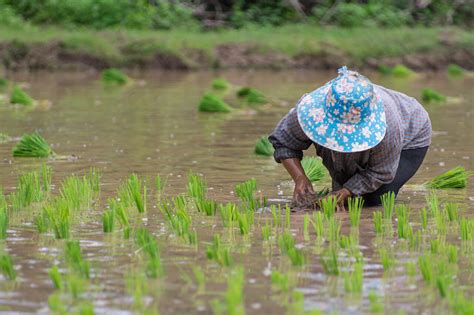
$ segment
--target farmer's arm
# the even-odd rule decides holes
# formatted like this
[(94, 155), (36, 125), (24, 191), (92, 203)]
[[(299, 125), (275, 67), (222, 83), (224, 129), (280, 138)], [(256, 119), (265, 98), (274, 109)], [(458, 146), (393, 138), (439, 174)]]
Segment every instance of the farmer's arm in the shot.
[(309, 180), (305, 174), (300, 161), (303, 156), (303, 150), (305, 150), (313, 143), (304, 133), (298, 121), (296, 109), (294, 107), (279, 123), (273, 132), (269, 137), (270, 142), (273, 144), (275, 150), (274, 155), (275, 161), (282, 164), (295, 182), (294, 198), (299, 199), (305, 192), (313, 192), (312, 186)]
[(387, 135), (378, 145), (371, 149), (368, 164), (366, 168), (360, 170), (345, 183), (344, 182), (343, 187), (349, 190), (354, 195), (362, 195), (373, 192), (384, 184), (391, 183), (395, 177), (399, 162), (402, 148), (402, 137), (398, 134)]

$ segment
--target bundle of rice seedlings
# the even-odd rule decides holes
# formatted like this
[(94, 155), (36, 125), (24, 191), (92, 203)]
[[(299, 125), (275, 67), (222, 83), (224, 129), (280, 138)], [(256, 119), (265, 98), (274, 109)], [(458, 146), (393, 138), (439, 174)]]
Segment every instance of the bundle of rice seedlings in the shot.
[(248, 87), (241, 87), (237, 92), (237, 96), (241, 98), (244, 98), (247, 103), (252, 105), (263, 104), (267, 103), (267, 100), (264, 94), (256, 89)]
[(120, 70), (114, 68), (110, 68), (103, 71), (101, 77), (103, 82), (109, 83), (113, 83), (123, 85), (129, 82), (130, 78)]
[(319, 181), (325, 177), (326, 171), (321, 159), (314, 157), (304, 157), (301, 162), (302, 165), (306, 175), (311, 182), (315, 182)]
[(451, 64), (447, 67), (447, 71), (448, 75), (457, 76), (463, 75), (465, 71), (463, 68), (456, 64)]
[(404, 65), (400, 64), (399, 64), (394, 67), (393, 68), (391, 72), (393, 73), (391, 74), (397, 77), (407, 77), (413, 74), (414, 72), (410, 69)]
[(37, 133), (32, 134), (27, 134), (23, 135), (19, 142), (16, 145), (13, 150), (13, 157), (48, 157), (56, 155), (49, 145), (43, 137)]
[(227, 90), (230, 86), (231, 85), (230, 82), (229, 82), (223, 78), (217, 78), (213, 80), (211, 86), (212, 84), (212, 88), (216, 90)]
[(208, 92), (202, 98), (199, 105), (198, 110), (201, 112), (221, 112), (226, 113), (231, 111), (232, 109), (228, 104), (223, 101), (220, 97), (212, 93)]
[(270, 142), (267, 137), (263, 136), (257, 140), (255, 147), (255, 154), (260, 155), (268, 156), (272, 156), (274, 152), (274, 150), (273, 146)]
[(467, 184), (467, 179), (470, 175), (462, 166), (458, 166), (442, 174), (437, 176), (424, 184), (428, 188), (436, 189), (451, 188), (465, 188)]
[(29, 106), (33, 105), (34, 100), (25, 92), (24, 92), (22, 88), (18, 86), (15, 86), (12, 91), (10, 98), (10, 102), (13, 104), (18, 104), (22, 105)]
[(426, 102), (444, 102), (446, 99), (446, 97), (435, 90), (431, 88), (424, 88), (422, 91), (422, 100)]

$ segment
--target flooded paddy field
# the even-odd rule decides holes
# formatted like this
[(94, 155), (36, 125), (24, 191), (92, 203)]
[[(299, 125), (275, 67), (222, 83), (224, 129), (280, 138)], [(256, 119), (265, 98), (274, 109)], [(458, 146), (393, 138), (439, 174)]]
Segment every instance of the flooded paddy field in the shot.
[[(13, 141), (0, 144), (0, 183), (8, 205), (8, 228), (4, 239), (0, 241), (0, 255), (11, 258), (13, 271), (2, 257), (0, 281), (0, 313), (157, 314), (317, 314), (472, 314), (474, 293), (474, 213), (474, 189), (471, 181), (465, 189), (428, 190), (421, 184), (458, 164), (474, 171), (474, 108), (473, 77), (449, 78), (444, 74), (419, 74), (407, 80), (368, 74), (371, 81), (421, 99), (422, 88), (431, 87), (448, 96), (447, 102), (425, 104), (434, 128), (433, 143), (419, 172), (401, 191), (392, 215), (381, 207), (362, 209), (359, 224), (352, 224), (348, 213), (301, 213), (288, 215), (283, 202), (291, 198), (293, 188), (284, 169), (271, 158), (254, 155), (254, 144), (259, 137), (268, 134), (303, 93), (310, 91), (330, 80), (334, 73), (291, 71), (274, 72), (260, 71), (231, 73), (193, 72), (134, 73), (135, 84), (122, 87), (104, 86), (95, 73), (47, 73), (15, 74), (11, 79), (22, 83), (35, 99), (50, 100), (50, 105), (27, 110), (0, 105), (0, 131), (14, 137), (37, 130), (47, 140), (57, 154), (72, 157), (67, 159), (12, 158)], [(235, 85), (256, 87), (275, 100), (272, 105), (220, 114), (198, 113), (197, 108), (200, 98), (216, 76), (223, 76)], [(41, 182), (49, 183), (46, 169), (52, 172), (51, 185), (42, 185), (28, 206), (12, 206), (20, 175), (33, 171)], [(73, 182), (82, 188), (76, 190), (77, 207), (68, 210), (68, 232), (57, 228), (61, 224), (41, 216), (60, 207), (59, 197), (72, 189)], [(316, 188), (330, 187), (327, 176)], [(276, 206), (260, 209), (265, 200)], [(158, 191), (156, 176), (161, 178), (162, 190)], [(235, 187), (254, 178), (256, 187), (249, 181), (246, 186)], [(314, 147), (305, 153), (314, 156)], [(113, 211), (114, 220), (107, 217)]]

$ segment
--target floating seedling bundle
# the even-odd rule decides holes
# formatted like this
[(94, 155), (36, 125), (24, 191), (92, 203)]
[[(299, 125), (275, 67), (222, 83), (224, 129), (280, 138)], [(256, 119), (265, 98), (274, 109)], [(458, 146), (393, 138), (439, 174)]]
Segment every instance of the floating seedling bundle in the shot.
[(422, 91), (422, 100), (426, 102), (444, 102), (446, 99), (446, 97), (440, 93), (435, 90), (431, 88), (424, 88)]
[(217, 78), (213, 80), (211, 85), (214, 90), (225, 90), (229, 89), (231, 85), (230, 82), (229, 82), (223, 78)]
[(393, 67), (392, 67), (385, 65), (381, 65), (378, 67), (378, 71), (382, 74), (387, 75), (392, 75), (396, 77), (405, 78), (411, 76), (414, 72), (410, 69), (404, 65), (400, 64), (398, 64)]
[(472, 175), (466, 171), (463, 167), (458, 166), (442, 174), (437, 176), (424, 184), (428, 188), (436, 189), (451, 188), (465, 188), (467, 184), (467, 178)]
[(55, 155), (54, 151), (53, 151), (49, 145), (43, 137), (37, 133), (31, 134), (26, 134), (22, 136), (22, 137), (13, 150), (13, 157), (50, 157)]
[(450, 64), (447, 68), (447, 73), (451, 76), (460, 76), (464, 74), (465, 73), (465, 69), (456, 64)]
[(271, 143), (268, 139), (267, 137), (263, 136), (262, 137), (258, 139), (256, 143), (254, 152), (258, 155), (271, 156), (273, 155), (274, 151), (273, 145)]
[(199, 105), (198, 110), (202, 112), (216, 112), (227, 113), (232, 111), (232, 108), (218, 96), (213, 93), (209, 92), (205, 94), (204, 95), (201, 100)]
[(34, 104), (34, 100), (20, 87), (19, 86), (15, 86), (11, 92), (10, 101), (13, 104), (17, 104), (21, 105), (30, 106)]
[(102, 81), (106, 83), (110, 83), (114, 84), (123, 85), (131, 81), (130, 80), (130, 79), (126, 74), (119, 70), (114, 68), (110, 68), (103, 71), (101, 77)]
[(254, 88), (248, 87), (241, 87), (237, 92), (237, 96), (240, 98), (244, 99), (245, 102), (250, 105), (256, 105), (263, 104), (267, 103), (267, 99), (263, 93), (258, 90)]

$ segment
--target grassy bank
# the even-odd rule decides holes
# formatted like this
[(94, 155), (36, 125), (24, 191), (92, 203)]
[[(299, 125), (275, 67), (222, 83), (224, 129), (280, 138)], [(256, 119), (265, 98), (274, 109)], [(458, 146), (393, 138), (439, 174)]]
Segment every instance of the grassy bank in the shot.
[[(301, 24), (275, 28), (255, 28), (214, 32), (192, 32), (185, 30), (159, 31), (143, 31), (121, 30), (94, 31), (89, 29), (69, 30), (54, 28), (27, 27), (22, 29), (0, 28), (0, 54), (4, 65), (8, 68), (22, 67), (22, 59), (36, 57), (34, 50), (48, 50), (59, 55), (50, 62), (81, 63), (81, 58), (98, 61), (98, 67), (113, 66), (153, 66), (160, 67), (167, 63), (178, 68), (198, 68), (243, 66), (258, 67), (260, 62), (265, 68), (275, 62), (275, 67), (300, 67), (305, 65), (298, 61), (304, 57), (316, 68), (318, 59), (324, 58), (325, 64), (332, 61), (361, 66), (385, 62), (403, 62), (402, 58), (409, 56), (448, 56), (462, 53), (467, 63), (471, 63), (474, 49), (474, 32), (453, 28), (398, 28), (392, 29), (370, 28), (323, 28)], [(252, 56), (249, 62), (231, 60)], [(461, 64), (461, 66), (472, 68), (473, 64)], [(258, 61), (260, 55), (266, 60)]]

